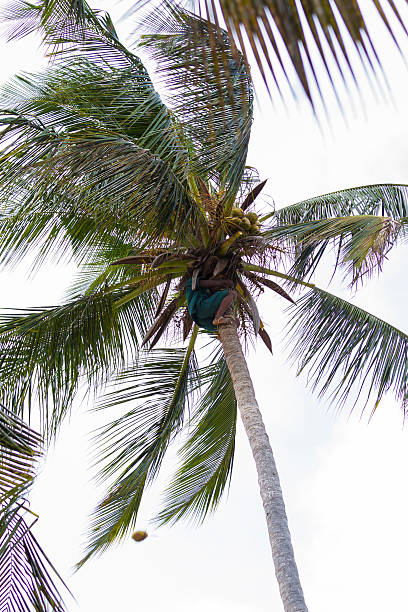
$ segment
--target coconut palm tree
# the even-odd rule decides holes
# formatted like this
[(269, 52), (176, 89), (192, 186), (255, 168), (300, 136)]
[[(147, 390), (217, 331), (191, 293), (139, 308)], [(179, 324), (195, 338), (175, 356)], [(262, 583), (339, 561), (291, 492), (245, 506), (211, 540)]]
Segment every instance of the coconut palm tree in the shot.
[[(238, 407), (254, 456), (276, 572), (285, 611), (307, 610), (296, 566), (277, 471), (241, 345), (259, 338), (271, 349), (271, 342), (256, 306), (256, 297), (266, 288), (292, 302), (290, 323), (301, 370), (311, 366), (310, 379), (342, 401), (366, 382), (368, 398), (376, 391), (375, 406), (390, 387), (402, 401), (406, 401), (407, 336), (374, 316), (315, 286), (310, 277), (328, 247), (336, 249), (336, 266), (345, 266), (354, 284), (379, 268), (388, 250), (404, 232), (408, 201), (406, 186), (370, 186), (343, 191), (261, 214), (257, 203), (264, 184), (245, 164), (252, 119), (252, 85), (245, 61), (230, 47), (227, 35), (215, 39), (224, 61), (214, 62), (211, 48), (214, 26), (184, 11), (171, 8), (156, 17), (156, 30), (143, 39), (144, 50), (153, 56), (170, 105), (163, 104), (139, 58), (121, 44), (108, 16), (92, 14), (81, 29), (46, 25), (45, 36), (51, 48), (59, 47), (54, 64), (42, 74), (18, 76), (2, 90), (0, 258), (5, 266), (31, 255), (34, 269), (52, 259), (74, 259), (81, 268), (62, 305), (3, 314), (0, 329), (0, 400), (18, 417), (39, 410), (42, 435), (52, 438), (82, 388), (100, 390), (109, 380), (119, 384), (100, 399), (99, 408), (115, 410), (114, 418), (97, 433), (101, 478), (107, 481), (107, 492), (94, 511), (87, 550), (79, 566), (133, 531), (143, 494), (160, 470), (168, 446), (181, 431), (187, 433), (179, 454), (181, 461), (156, 518), (157, 524), (172, 523), (188, 515), (202, 521), (217, 505), (229, 481), (233, 461)], [(236, 287), (238, 297), (226, 323), (211, 331), (197, 329), (187, 308), (186, 287), (221, 275)], [(198, 72), (194, 60), (207, 56)], [(309, 289), (293, 304), (296, 291)]]

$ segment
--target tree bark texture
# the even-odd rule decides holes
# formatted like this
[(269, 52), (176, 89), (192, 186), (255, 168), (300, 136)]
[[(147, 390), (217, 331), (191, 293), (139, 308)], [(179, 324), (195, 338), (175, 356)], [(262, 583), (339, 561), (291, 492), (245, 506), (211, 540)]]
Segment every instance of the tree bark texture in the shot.
[(258, 475), (258, 481), (266, 518), (276, 575), (285, 612), (308, 612), (303, 593), (295, 560), (281, 488), (272, 450), (269, 440), (256, 399), (254, 389), (237, 331), (235, 322), (231, 317), (231, 324), (220, 325), (218, 329), (226, 360), (232, 379), (238, 406), (255, 462)]

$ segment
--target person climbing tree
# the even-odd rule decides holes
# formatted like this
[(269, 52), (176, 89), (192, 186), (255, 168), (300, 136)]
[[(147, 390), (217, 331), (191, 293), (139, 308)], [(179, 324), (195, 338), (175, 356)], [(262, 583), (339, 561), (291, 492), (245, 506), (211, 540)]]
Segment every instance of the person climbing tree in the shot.
[(233, 281), (225, 278), (211, 279), (203, 279), (198, 276), (194, 283), (192, 277), (188, 280), (186, 288), (187, 306), (192, 319), (198, 326), (211, 331), (216, 331), (218, 325), (227, 323), (228, 321), (223, 315), (235, 300), (237, 295)]

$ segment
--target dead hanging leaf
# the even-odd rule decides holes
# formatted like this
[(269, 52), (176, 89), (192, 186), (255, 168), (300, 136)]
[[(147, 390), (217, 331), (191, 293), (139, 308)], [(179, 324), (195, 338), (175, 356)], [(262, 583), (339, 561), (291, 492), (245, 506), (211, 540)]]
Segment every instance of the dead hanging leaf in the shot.
[(133, 539), (138, 542), (142, 541), (148, 537), (148, 535), (146, 531), (135, 531), (132, 536), (132, 540)]
[(260, 328), (259, 333), (260, 336), (263, 341), (269, 350), (273, 355), (272, 344), (270, 337), (264, 328)]
[(296, 303), (290, 295), (279, 285), (270, 279), (266, 278), (253, 274), (249, 272), (245, 272), (245, 276), (258, 286), (263, 285), (269, 288), (292, 303), (294, 304)]
[(274, 291), (278, 294), (294, 304), (296, 303), (290, 295), (281, 287), (276, 283), (275, 282), (265, 278), (257, 277), (257, 278), (261, 283)]
[(147, 263), (151, 263), (151, 262), (154, 258), (153, 256), (143, 255), (138, 255), (134, 256), (130, 256), (116, 260), (109, 265), (119, 265), (123, 264), (130, 265), (142, 265)]
[(255, 336), (257, 335), (260, 330), (260, 318), (258, 309), (255, 301), (248, 291), (246, 297), (245, 295), (246, 300), (250, 307), (251, 311), (252, 318)]
[(257, 185), (246, 197), (244, 201), (241, 206), (242, 210), (244, 211), (251, 205), (262, 190), (265, 185), (267, 181), (267, 179)]
[(167, 298), (171, 283), (171, 276), (167, 276), (166, 284), (162, 294), (158, 305), (155, 314), (155, 318), (157, 318), (162, 310), (165, 304)]
[(193, 321), (189, 312), (187, 308), (186, 307), (183, 317), (182, 321), (183, 323), (183, 342), (186, 340), (191, 330), (193, 325)]
[[(167, 326), (178, 307), (182, 297), (178, 296), (172, 300), (155, 320), (151, 326), (147, 331), (142, 341), (141, 347), (143, 347), (152, 337), (156, 332), (161, 331), (160, 336), (164, 330)], [(157, 343), (158, 337), (156, 341)]]

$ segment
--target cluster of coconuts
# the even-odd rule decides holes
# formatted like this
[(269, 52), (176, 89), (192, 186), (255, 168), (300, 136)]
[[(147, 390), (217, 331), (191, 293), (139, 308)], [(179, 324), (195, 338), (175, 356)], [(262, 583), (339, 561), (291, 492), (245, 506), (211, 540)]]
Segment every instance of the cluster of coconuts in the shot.
[(227, 230), (231, 235), (238, 231), (241, 231), (250, 235), (259, 235), (260, 231), (261, 225), (258, 219), (258, 215), (253, 211), (246, 213), (239, 207), (232, 207), (231, 212), (231, 216), (226, 217), (225, 221)]

